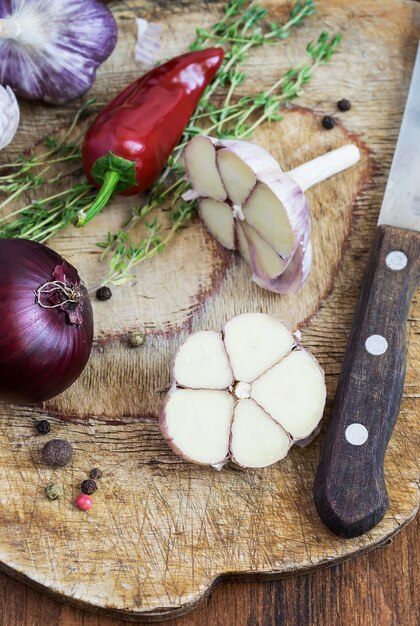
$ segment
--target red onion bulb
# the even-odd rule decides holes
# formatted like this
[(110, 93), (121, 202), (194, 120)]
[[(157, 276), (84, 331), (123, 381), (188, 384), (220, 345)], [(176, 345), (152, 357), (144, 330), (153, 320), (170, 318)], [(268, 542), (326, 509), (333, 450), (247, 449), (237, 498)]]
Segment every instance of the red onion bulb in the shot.
[(61, 393), (79, 377), (89, 359), (93, 338), (93, 314), (89, 297), (76, 269), (55, 252), (44, 245), (23, 239), (0, 239), (0, 400), (5, 402), (30, 404), (45, 401)]

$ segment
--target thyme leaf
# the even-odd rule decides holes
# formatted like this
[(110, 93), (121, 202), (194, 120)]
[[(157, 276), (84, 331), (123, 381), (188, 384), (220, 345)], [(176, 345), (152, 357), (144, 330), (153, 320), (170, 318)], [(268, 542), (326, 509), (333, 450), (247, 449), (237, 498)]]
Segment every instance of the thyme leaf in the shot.
[[(164, 171), (149, 193), (144, 203), (133, 208), (131, 218), (124, 228), (114, 233), (108, 233), (107, 238), (97, 244), (102, 250), (102, 259), (108, 257), (109, 273), (103, 284), (121, 284), (130, 280), (134, 266), (162, 251), (180, 228), (184, 227), (196, 215), (195, 201), (184, 201), (181, 196), (188, 188), (181, 162), (181, 155), (186, 144), (194, 136), (211, 134), (220, 138), (248, 139), (263, 122), (272, 123), (282, 119), (281, 108), (301, 95), (304, 85), (308, 83), (317, 67), (329, 61), (342, 38), (338, 35), (332, 36), (327, 32), (322, 32), (317, 41), (308, 43), (306, 59), (299, 65), (290, 69), (269, 88), (252, 96), (237, 97), (237, 88), (243, 85), (246, 79), (242, 66), (251, 48), (280, 41), (289, 36), (292, 28), (302, 25), (306, 18), (315, 12), (315, 2), (311, 0), (297, 1), (291, 11), (289, 19), (284, 25), (267, 21), (267, 9), (246, 0), (231, 0), (225, 8), (223, 18), (209, 29), (197, 28), (195, 41), (189, 46), (192, 51), (214, 44), (227, 46), (223, 63), (216, 77), (206, 90), (181, 139), (170, 158)], [(148, 229), (148, 216), (154, 212), (163, 212), (170, 199), (170, 217), (168, 226), (163, 224), (157, 231)], [(134, 244), (129, 235), (134, 226), (143, 223), (147, 236)], [(220, 104), (220, 91), (222, 87), (225, 93), (224, 99)]]
[[(170, 157), (164, 170), (141, 204), (133, 207), (131, 218), (123, 228), (113, 233), (109, 232), (104, 240), (96, 244), (101, 251), (101, 259), (108, 259), (108, 274), (102, 284), (123, 284), (132, 278), (134, 267), (164, 250), (179, 230), (187, 225), (195, 216), (195, 202), (183, 200), (182, 195), (188, 188), (181, 159), (182, 152), (189, 140), (196, 135), (211, 134), (220, 138), (247, 139), (263, 122), (272, 123), (282, 119), (282, 108), (299, 96), (317, 68), (330, 60), (340, 42), (340, 36), (322, 32), (317, 41), (308, 43), (306, 58), (296, 67), (291, 68), (268, 88), (253, 95), (243, 95), (239, 93), (247, 82), (243, 65), (253, 49), (262, 46), (279, 44), (316, 11), (315, 0), (296, 0), (285, 24), (270, 20), (266, 8), (251, 0), (229, 0), (219, 21), (208, 28), (196, 28), (196, 37), (188, 49), (199, 50), (212, 45), (224, 46), (225, 56), (218, 74), (207, 88), (180, 141)], [(87, 100), (77, 112), (71, 124), (64, 134), (46, 136), (43, 145), (29, 154), (21, 155), (14, 163), (0, 164), (0, 192), (8, 195), (0, 204), (0, 237), (21, 237), (43, 242), (73, 223), (77, 213), (89, 207), (96, 193), (89, 183), (80, 181), (64, 187), (65, 178), (80, 171), (69, 171), (68, 167), (80, 167), (80, 149), (84, 132), (79, 130), (79, 123), (92, 112), (95, 100)], [(33, 199), (24, 206), (8, 214), (2, 214), (8, 205), (23, 195), (37, 191), (52, 183), (60, 183), (60, 191), (41, 199)], [(141, 237), (133, 243), (130, 235), (136, 225), (141, 228)]]

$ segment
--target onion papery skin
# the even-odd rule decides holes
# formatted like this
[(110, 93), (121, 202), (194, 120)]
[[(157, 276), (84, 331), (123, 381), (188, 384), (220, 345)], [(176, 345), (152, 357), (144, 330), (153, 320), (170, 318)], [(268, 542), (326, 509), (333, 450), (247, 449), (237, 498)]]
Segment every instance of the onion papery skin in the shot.
[(0, 19), (10, 20), (17, 24), (17, 30), (21, 32), (15, 36), (0, 38), (0, 83), (11, 86), (16, 95), (29, 99), (40, 100), (53, 104), (60, 104), (72, 101), (85, 94), (95, 82), (97, 68), (106, 60), (114, 49), (117, 41), (118, 31), (116, 21), (109, 9), (98, 0), (0, 0)]
[[(58, 254), (44, 245), (23, 239), (0, 239), (0, 401), (21, 404), (33, 404), (45, 401), (63, 392), (80, 376), (89, 359), (93, 340), (93, 312), (88, 294), (75, 268), (69, 264)], [(63, 271), (67, 281), (80, 289), (79, 323), (71, 323), (68, 313), (60, 308), (45, 308), (38, 303), (37, 291), (41, 286), (54, 280), (53, 275), (57, 268)]]

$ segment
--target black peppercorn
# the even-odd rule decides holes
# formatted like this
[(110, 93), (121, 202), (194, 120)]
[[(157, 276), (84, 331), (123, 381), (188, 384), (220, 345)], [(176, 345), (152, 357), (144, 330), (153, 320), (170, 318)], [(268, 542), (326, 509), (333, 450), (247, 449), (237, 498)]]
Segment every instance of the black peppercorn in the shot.
[(90, 478), (94, 480), (100, 479), (102, 477), (103, 473), (99, 468), (93, 468), (90, 473)]
[(327, 115), (322, 118), (322, 125), (325, 129), (329, 130), (333, 128), (335, 126), (336, 122), (334, 118), (331, 116)]
[(50, 432), (51, 428), (50, 424), (48, 420), (42, 420), (37, 423), (37, 430), (39, 434), (47, 434)]
[(112, 294), (111, 289), (105, 286), (100, 288), (96, 291), (96, 298), (102, 301), (104, 301), (109, 300), (112, 296)]
[(344, 98), (337, 102), (337, 107), (340, 111), (345, 112), (351, 109), (351, 104), (349, 100)]
[(94, 493), (97, 489), (97, 485), (95, 481), (91, 479), (86, 479), (88, 480), (84, 480), (81, 484), (81, 489), (82, 493), (90, 495)]
[(53, 439), (45, 444), (42, 450), (42, 459), (46, 465), (54, 467), (62, 467), (68, 464), (72, 459), (73, 453), (73, 449), (69, 442), (61, 439)]

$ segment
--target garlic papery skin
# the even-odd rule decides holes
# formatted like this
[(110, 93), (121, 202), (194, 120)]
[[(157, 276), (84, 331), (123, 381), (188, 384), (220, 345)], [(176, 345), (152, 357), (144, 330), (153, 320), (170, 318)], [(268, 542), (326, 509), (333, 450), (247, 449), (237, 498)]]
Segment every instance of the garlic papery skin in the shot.
[(135, 49), (135, 59), (147, 66), (152, 66), (156, 59), (156, 57), (161, 45), (161, 41), (162, 25), (150, 22), (142, 18), (136, 18), (137, 32), (137, 37)]
[(192, 190), (183, 195), (184, 199), (198, 198), (199, 213), (208, 230), (225, 248), (238, 251), (251, 268), (253, 281), (263, 288), (280, 294), (295, 293), (308, 277), (312, 261), (311, 226), (310, 213), (304, 191), (313, 185), (355, 164), (361, 156), (356, 145), (349, 144), (319, 157), (287, 173), (283, 171), (279, 164), (266, 150), (249, 142), (237, 140), (223, 140), (198, 135), (190, 140), (184, 151), (184, 160), (187, 178), (191, 184)]
[(225, 324), (221, 333), (207, 330), (194, 333), (188, 337), (175, 354), (172, 370), (173, 384), (161, 410), (159, 421), (162, 434), (174, 452), (184, 459), (199, 464), (210, 465), (219, 471), (228, 460), (244, 467), (266, 467), (282, 459), (294, 443), (305, 444), (317, 433), (325, 404), (326, 392), (324, 374), (315, 358), (300, 345), (281, 321), (266, 314), (258, 313), (246, 313), (234, 317)]
[(15, 95), (9, 86), (4, 87), (0, 85), (0, 151), (10, 144), (14, 137), (18, 128), (20, 119), (20, 109)]
[(22, 29), (20, 25), (16, 20), (10, 19), (0, 19), (0, 38), (11, 38), (16, 39), (22, 34)]
[(37, 99), (56, 104), (68, 102), (81, 96), (91, 87), (95, 79), (98, 66), (109, 56), (115, 46), (117, 38), (117, 26), (114, 18), (108, 8), (97, 0), (14, 0), (10, 2), (0, 2), (0, 83), (10, 85), (17, 95), (30, 99)]

